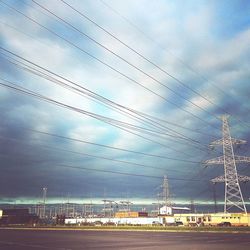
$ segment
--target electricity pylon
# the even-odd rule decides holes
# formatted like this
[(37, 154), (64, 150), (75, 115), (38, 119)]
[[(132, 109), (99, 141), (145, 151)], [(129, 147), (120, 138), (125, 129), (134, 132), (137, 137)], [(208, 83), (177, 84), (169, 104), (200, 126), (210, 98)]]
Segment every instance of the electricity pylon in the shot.
[(236, 165), (236, 163), (250, 163), (250, 157), (240, 156), (234, 154), (234, 150), (233, 145), (245, 144), (246, 142), (245, 140), (241, 140), (232, 138), (230, 132), (228, 121), (228, 116), (224, 115), (222, 118), (222, 130), (223, 138), (215, 141), (209, 144), (212, 146), (223, 145), (223, 156), (220, 156), (213, 159), (208, 160), (203, 163), (206, 165), (224, 165), (224, 175), (215, 178), (211, 180), (214, 183), (220, 183), (225, 182), (225, 196), (224, 211), (225, 213), (230, 212), (230, 209), (236, 207), (242, 211), (247, 212), (245, 204), (240, 187), (239, 182), (246, 182), (250, 180), (250, 177), (238, 175)]
[(172, 206), (170, 198), (169, 185), (167, 176), (165, 174), (162, 187), (163, 188), (163, 192), (162, 194), (163, 198), (163, 202), (166, 207), (170, 207)]

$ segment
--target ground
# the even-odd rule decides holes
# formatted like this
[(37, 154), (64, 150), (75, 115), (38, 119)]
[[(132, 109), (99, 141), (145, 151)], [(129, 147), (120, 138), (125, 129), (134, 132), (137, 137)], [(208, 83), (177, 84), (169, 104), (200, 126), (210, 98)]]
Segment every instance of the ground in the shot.
[(104, 250), (113, 249), (127, 249), (131, 250), (138, 249), (152, 250), (169, 249), (173, 250), (186, 249), (198, 250), (207, 249), (242, 249), (240, 250), (249, 249), (250, 241), (250, 233), (218, 233), (196, 232), (156, 232), (120, 231), (95, 231), (87, 230), (83, 231), (61, 230), (31, 230), (9, 229), (0, 229), (0, 249), (9, 250), (49, 249), (54, 250), (71, 250), (100, 249)]

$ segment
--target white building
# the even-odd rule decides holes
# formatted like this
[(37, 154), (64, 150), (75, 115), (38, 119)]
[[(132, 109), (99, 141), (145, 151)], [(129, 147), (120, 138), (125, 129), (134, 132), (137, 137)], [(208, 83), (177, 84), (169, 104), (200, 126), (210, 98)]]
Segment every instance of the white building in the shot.
[(178, 213), (183, 213), (184, 211), (189, 212), (190, 210), (190, 208), (184, 207), (174, 207), (176, 206), (171, 207), (167, 206), (164, 206), (160, 208), (160, 215), (171, 215), (177, 212)]

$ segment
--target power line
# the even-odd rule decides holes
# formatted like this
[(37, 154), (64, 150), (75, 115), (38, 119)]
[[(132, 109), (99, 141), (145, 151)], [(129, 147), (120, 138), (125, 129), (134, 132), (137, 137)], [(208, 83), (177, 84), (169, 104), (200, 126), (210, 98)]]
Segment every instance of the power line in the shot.
[[(161, 170), (169, 171), (174, 172), (186, 172), (184, 171), (179, 171), (175, 169), (168, 169), (161, 167), (150, 166), (148, 165), (132, 162), (121, 160), (111, 158), (103, 156), (99, 156), (86, 153), (79, 152), (65, 149), (59, 148), (41, 144), (36, 144), (36, 145), (53, 150), (65, 152), (73, 154), (80, 155), (87, 157), (98, 159), (106, 160), (120, 163), (128, 165), (131, 165), (139, 167), (154, 169)], [(12, 139), (8, 138), (1, 136), (0, 135), (0, 140), (1, 138), (9, 140), (15, 140), (16, 142), (20, 142), (20, 140), (11, 138)], [(24, 143), (25, 144), (31, 145), (28, 143)], [(23, 145), (23, 141), (22, 143)]]
[[(142, 129), (146, 130), (142, 132), (149, 134), (150, 135), (155, 135), (154, 133), (160, 134), (157, 136), (168, 136), (172, 138), (169, 140), (173, 141), (172, 137), (173, 138), (178, 139), (185, 140), (189, 143), (192, 143), (190, 145), (200, 150), (206, 152), (199, 147), (196, 146), (203, 146), (206, 150), (207, 148), (208, 147), (204, 145), (199, 142), (199, 141), (188, 138), (190, 137), (184, 136), (180, 133), (175, 131), (175, 130), (168, 128), (164, 126), (163, 127), (168, 129), (172, 131), (177, 134), (177, 135), (178, 136), (167, 133), (162, 130), (162, 131), (151, 130), (146, 128), (144, 128), (137, 126), (137, 128), (133, 127), (134, 130), (141, 131), (141, 129)], [(147, 118), (146, 119), (150, 121), (150, 125), (159, 125), (159, 124), (157, 121), (155, 124), (154, 120), (152, 124), (152, 120)], [(140, 121), (148, 123), (149, 122), (141, 119), (142, 118), (135, 117), (133, 114), (132, 116)], [(174, 140), (175, 143), (183, 144), (183, 142)], [(57, 85), (57, 83), (55, 80), (49, 79), (46, 77), (47, 80), (55, 82)], [(30, 69), (24, 68), (24, 69), (29, 71), (30, 73)], [(22, 66), (14, 64), (17, 66), (23, 68)], [(128, 115), (132, 115), (130, 113), (124, 112), (127, 113)], [(38, 74), (37, 73), (32, 71), (32, 73)], [(146, 116), (142, 116), (143, 118)], [(124, 108), (128, 109), (125, 107), (124, 107)], [(133, 113), (135, 113), (134, 110)], [(137, 111), (136, 115), (138, 113)], [(164, 139), (166, 138), (164, 137), (163, 137)], [(191, 145), (193, 144), (194, 142), (194, 145)], [(42, 77), (44, 78), (43, 75)], [(158, 127), (160, 126), (155, 126)], [(13, 63), (12, 61), (11, 63)], [(40, 74), (39, 76), (41, 76)], [(78, 93), (77, 91), (76, 93)], [(130, 128), (131, 130), (131, 127)]]
[[(152, 119), (152, 117), (147, 118), (147, 115), (141, 112), (138, 112), (134, 110), (123, 106), (113, 102), (103, 97), (101, 97), (101, 101), (105, 101), (106, 104), (108, 100), (109, 105), (111, 102), (111, 105), (117, 105), (120, 109), (120, 107), (125, 109), (136, 114), (137, 116), (137, 114), (144, 117), (142, 118), (145, 118), (150, 121), (150, 125), (160, 125), (159, 123), (155, 123)], [(35, 64), (28, 60), (13, 53), (1, 47), (0, 46), (1, 49), (22, 59), (36, 66), (37, 67), (41, 68), (41, 69), (53, 74), (67, 81), (76, 86), (84, 89), (84, 91), (88, 90), (71, 81), (56, 74), (46, 69), (39, 66), (40, 65)], [(200, 145), (204, 147), (200, 142), (189, 138), (189, 137), (184, 136), (180, 133), (172, 129), (169, 130), (174, 131), (172, 132), (176, 133), (182, 137), (180, 137), (175, 135), (175, 136), (168, 134), (166, 135), (173, 137), (173, 138), (177, 138), (189, 141), (198, 145)], [(65, 83), (62, 82), (53, 78), (48, 78), (48, 75), (46, 75), (46, 79), (55, 83), (61, 85), (65, 86)], [(93, 92), (90, 91), (90, 94), (88, 93), (92, 97), (96, 98), (96, 96), (93, 96)], [(98, 94), (97, 96), (98, 100), (100, 100), (100, 96)], [(164, 130), (165, 128), (169, 129), (168, 127), (163, 126)], [(76, 88), (72, 89), (75, 91), (75, 90), (79, 91), (79, 89), (74, 89)], [(35, 73), (29, 70), (31, 69), (28, 69), (28, 71), (33, 73)], [(40, 76), (41, 72), (40, 70), (38, 75)], [(23, 67), (19, 65), (19, 67), (24, 68)], [(197, 149), (201, 150), (203, 149), (199, 148)], [(27, 68), (25, 68), (23, 69), (27, 70)], [(207, 146), (205, 146), (205, 147), (207, 150)], [(27, 66), (26, 63), (25, 66)], [(29, 66), (28, 66), (28, 67), (32, 68)], [(69, 86), (67, 85), (66, 85), (67, 87)], [(69, 87), (72, 88), (72, 86)], [(137, 119), (138, 119), (138, 117), (136, 117)], [(141, 118), (139, 118), (140, 119), (141, 122)], [(146, 121), (147, 123), (149, 122), (147, 121)], [(182, 142), (177, 142), (180, 143)]]
[[(96, 169), (94, 168), (89, 168), (74, 166), (63, 164), (54, 164), (54, 165), (67, 168), (82, 170), (98, 172), (102, 172), (115, 174), (131, 176), (141, 177), (156, 178), (163, 178), (159, 176), (146, 175), (140, 174), (135, 174), (123, 172), (107, 170)], [(41, 161), (32, 161), (32, 163), (38, 163)], [(3, 157), (8, 157), (8, 156), (0, 154), (0, 157), (5, 156)], [(190, 181), (199, 181), (197, 180), (191, 180), (190, 178)], [(176, 179), (175, 177), (174, 179)]]
[[(141, 177), (154, 178), (163, 178), (159, 176), (146, 175), (140, 174), (135, 174), (123, 172), (107, 170), (96, 169), (94, 168), (89, 168), (74, 166), (63, 164), (52, 164), (54, 165), (66, 168), (82, 170), (98, 172), (110, 173), (115, 174), (131, 176)], [(37, 161), (33, 161), (31, 162), (37, 163)], [(1, 158), (1, 153), (0, 156)]]
[[(179, 151), (174, 148), (161, 143), (158, 141), (153, 140), (147, 137), (141, 135), (130, 130), (142, 132), (150, 135), (151, 134), (147, 132), (149, 131), (143, 131), (144, 128), (133, 125), (110, 118), (90, 112), (59, 102), (47, 97), (41, 95), (35, 92), (28, 90), (25, 88), (21, 88), (9, 81), (4, 79), (0, 78), (1, 79), (15, 86), (14, 88), (10, 86), (5, 84), (0, 84), (6, 87), (7, 87), (23, 93), (23, 94), (27, 94), (42, 100), (73, 111), (78, 112), (91, 117), (118, 128), (145, 139), (158, 144), (172, 150), (176, 152), (180, 152), (188, 156), (190, 155), (186, 153)], [(198, 148), (198, 149), (207, 153), (207, 151), (201, 148)], [(202, 145), (201, 143), (198, 144)], [(177, 142), (180, 143), (182, 142)]]
[[(115, 36), (106, 29), (101, 26), (91, 19), (78, 10), (76, 9), (71, 5), (67, 3), (63, 0), (59, 0), (76, 12), (89, 21), (109, 35), (123, 45), (129, 49), (149, 63), (173, 79), (184, 87), (192, 92), (197, 95), (201, 97), (206, 101), (211, 104), (219, 108), (222, 112), (230, 115), (229, 112), (219, 106), (203, 95), (197, 91), (190, 87), (182, 81), (165, 70), (157, 64), (155, 63), (151, 60), (147, 58), (136, 50)], [(212, 113), (208, 111), (184, 97), (177, 92), (148, 74), (144, 71), (140, 69), (136, 66), (130, 63), (125, 59), (115, 53), (108, 48), (104, 46), (100, 43), (72, 25), (68, 22), (64, 20), (54, 13), (43, 6), (39, 4), (34, 0), (32, 0), (32, 1), (43, 9), (50, 13), (51, 15), (55, 16), (64, 23), (65, 23), (75, 30), (79, 32), (86, 37), (91, 40), (118, 57), (130, 65), (146, 75), (147, 76), (161, 85), (165, 87), (175, 94), (197, 107), (209, 114), (213, 116), (218, 120), (220, 120), (220, 118), (216, 116)], [(247, 125), (242, 121), (238, 119), (236, 120), (239, 120), (243, 125)], [(248, 123), (247, 126), (249, 126)]]
[[(186, 181), (184, 180), (189, 181), (190, 180), (191, 182), (191, 179), (176, 178), (173, 178), (171, 179)], [(192, 179), (192, 181), (203, 181), (201, 180), (194, 180)], [(110, 172), (112, 171), (108, 171), (104, 170), (106, 171), (101, 171), (104, 172)], [(125, 174), (126, 176), (126, 173), (119, 173), (121, 174)], [(23, 89), (22, 87), (22, 91), (25, 91)], [(51, 147), (46, 146), (46, 147), (51, 148)], [(119, 172), (114, 172), (114, 171), (112, 172), (117, 173)], [(1, 83), (1, 85), (5, 85), (3, 84)], [(94, 170), (92, 171), (96, 171), (98, 170)], [(90, 156), (89, 154), (88, 156)], [(79, 168), (78, 166), (77, 168)], [(100, 171), (99, 169), (98, 171)]]
[(64, 136), (52, 133), (36, 130), (32, 129), (22, 128), (20, 129), (31, 131), (35, 133), (37, 133), (53, 137), (59, 138), (76, 142), (81, 143), (97, 146), (115, 150), (117, 150), (130, 153), (138, 154), (140, 155), (152, 157), (164, 159), (178, 161), (188, 163), (195, 163), (199, 164), (202, 162), (197, 161), (193, 161), (182, 159), (175, 158), (164, 156), (146, 153), (132, 150), (116, 147), (111, 146), (98, 143), (90, 142), (85, 140), (74, 138)]
[[(216, 104), (211, 101), (192, 88), (187, 85), (182, 81), (165, 70), (157, 64), (143, 55), (123, 41), (116, 36), (114, 35), (102, 26), (97, 23), (81, 12), (65, 1), (63, 0), (59, 0), (76, 12), (82, 17), (86, 19), (116, 40), (127, 48), (132, 51), (137, 55), (142, 58), (149, 63), (176, 81), (187, 89), (191, 91), (205, 100), (211, 104), (216, 105)], [(124, 60), (126, 59), (122, 58), (118, 55), (89, 36), (85, 33), (76, 28), (68, 22), (67, 22), (54, 13), (38, 3), (36, 1), (32, 0), (32, 1), (43, 9), (47, 11), (54, 16), (55, 16), (63, 22), (70, 26), (72, 28), (76, 30), (99, 45), (106, 49), (113, 54), (114, 54), (120, 58), (120, 59)], [(193, 105), (212, 115), (218, 119), (220, 119), (216, 116), (215, 116), (211, 113), (203, 109), (203, 108), (189, 100), (188, 100), (175, 91), (153, 77), (149, 75), (145, 72), (130, 63), (126, 61), (130, 65), (134, 67), (141, 72), (168, 89), (172, 92), (189, 102)]]
[[(217, 119), (220, 120), (220, 118), (216, 116), (212, 113), (206, 110), (200, 106), (191, 101), (187, 98), (180, 94), (176, 91), (169, 87), (165, 84), (158, 80), (153, 76), (147, 73), (143, 70), (130, 62), (104, 45), (88, 35), (84, 32), (63, 19), (42, 5), (38, 3), (34, 0), (32, 0), (35, 4), (55, 17), (68, 26), (82, 35), (86, 37), (93, 42), (107, 51), (120, 59), (125, 62), (129, 65), (145, 75), (162, 86), (166, 88), (172, 92), (176, 95), (182, 98), (194, 106), (213, 116)], [(204, 97), (196, 91), (189, 87), (184, 83), (175, 77), (164, 70), (156, 64), (151, 61), (139, 53), (135, 50), (128, 46), (127, 47), (145, 60), (150, 63), (154, 66), (156, 67), (186, 88), (190, 90), (196, 94), (200, 96), (208, 102), (215, 105), (214, 103), (213, 103), (205, 97)], [(121, 40), (117, 39), (120, 42), (124, 45), (125, 45)], [(61, 0), (61, 1), (65, 3), (65, 2)]]
[(9, 5), (3, 2), (1, 2), (9, 8), (20, 14), (37, 25), (41, 27), (49, 32), (54, 35), (58, 37), (69, 44), (75, 48), (79, 49), (82, 52), (86, 54), (95, 60), (106, 66), (112, 70), (138, 85), (155, 95), (174, 106), (196, 118), (201, 121), (217, 129), (213, 124), (208, 123), (208, 122), (189, 111), (183, 108), (179, 105), (171, 101), (152, 90), (142, 84), (130, 77), (123, 73), (107, 63), (88, 52), (83, 49), (57, 33), (43, 25), (38, 22), (32, 18), (26, 15), (20, 11)]
[[(175, 123), (166, 121), (144, 113), (119, 104), (108, 99), (75, 83), (65, 78), (26, 59), (10, 51), (0, 47), (4, 51), (13, 55), (41, 69), (74, 85), (75, 87), (70, 86), (64, 82), (46, 74), (24, 63), (10, 57), (4, 54), (3, 55), (7, 57), (11, 58), (11, 60), (4, 58), (6, 60), (10, 63), (28, 72), (36, 75), (70, 90), (80, 95), (84, 94), (85, 99), (90, 97), (95, 99), (95, 101), (102, 103), (102, 105), (117, 109), (119, 113), (124, 112), (128, 115), (133, 117), (134, 119), (138, 119), (143, 122), (155, 126), (153, 127), (161, 127), (169, 130), (181, 136), (181, 139), (188, 139), (196, 143), (198, 142), (174, 130), (159, 123), (160, 122), (164, 123), (185, 129), (201, 134), (210, 136), (211, 138), (215, 136), (210, 134), (205, 133), (185, 127)], [(145, 119), (144, 121), (141, 119)], [(136, 116), (141, 116), (139, 117)]]
[(98, 120), (118, 128), (132, 134), (159, 145), (188, 156), (190, 156), (190, 155), (184, 152), (177, 150), (173, 148), (168, 145), (160, 143), (160, 142), (141, 135), (114, 123), (110, 120), (116, 121), (114, 119), (108, 118), (104, 116), (98, 115), (94, 113), (90, 112), (77, 108), (71, 106), (41, 95), (36, 93), (37, 92), (30, 91), (22, 87), (21, 88), (14, 84), (9, 81), (5, 80), (7, 82), (11, 83), (13, 86), (8, 85), (0, 82), (0, 86), (8, 88), (22, 93), (26, 95), (29, 95), (44, 101), (58, 106), (64, 108), (80, 113)]
[[(110, 161), (117, 162), (128, 165), (133, 165), (138, 167), (149, 168), (157, 170), (163, 170), (169, 172), (175, 172), (182, 173), (186, 173), (186, 171), (174, 169), (170, 169), (163, 167), (158, 167), (142, 164), (120, 160), (115, 159), (107, 157), (94, 155), (80, 152), (70, 150), (56, 147), (46, 145), (42, 144), (37, 144), (37, 143), (34, 145), (38, 146), (51, 150), (66, 152), (72, 154), (80, 155), (90, 158), (88, 157), (95, 159), (102, 159)], [(0, 136), (0, 140), (5, 140), (14, 141), (18, 143), (24, 144), (29, 146), (33, 146), (33, 144), (25, 141), (14, 138), (4, 137), (5, 136)], [(33, 163), (42, 163), (45, 161), (41, 159), (40, 161), (35, 160), (37, 161), (32, 160)], [(6, 153), (2, 156), (13, 159), (13, 156), (8, 156)], [(31, 155), (24, 154), (26, 160), (27, 158), (27, 156), (33, 156)], [(15, 154), (15, 159), (20, 157), (16, 157), (16, 156), (18, 156)], [(197, 179), (194, 177), (190, 179)], [(48, 159), (49, 158), (46, 158), (46, 162)], [(188, 172), (190, 173), (190, 169)], [(30, 158), (29, 161), (30, 163)]]
[[(182, 129), (188, 130), (192, 132), (211, 137), (218, 138), (213, 135), (215, 134), (209, 134), (205, 132), (201, 132), (201, 131), (185, 127), (179, 124), (171, 122), (155, 117), (151, 115), (146, 114), (142, 112), (131, 109), (132, 108), (125, 107), (121, 105), (109, 100), (106, 98), (95, 93), (91, 91), (90, 92), (93, 94), (93, 93), (97, 96), (101, 97), (102, 99), (110, 102), (110, 104), (114, 104), (122, 108), (126, 108), (129, 112), (132, 112), (141, 116), (147, 119), (148, 121), (149, 119), (151, 120), (153, 119), (160, 122), (168, 124), (173, 126), (178, 127)], [(35, 38), (34, 37), (23, 32), (8, 24), (4, 23), (0, 21), (1, 23), (5, 25), (9, 28), (13, 29), (17, 32), (36, 40), (36, 41), (41, 42)], [(40, 66), (39, 66), (28, 60), (21, 57), (14, 53), (11, 53), (16, 56), (42, 69), (45, 69)], [(28, 69), (21, 66), (5, 58), (4, 59), (18, 67), (28, 71)], [(11, 60), (15, 60), (14, 61), (22, 64), (30, 68), (31, 67), (17, 60), (10, 57), (11, 59)], [(65, 78), (62, 79), (69, 81), (67, 82), (74, 83)], [(6, 57), (9, 57), (8, 55), (2, 54)], [(88, 91), (90, 91), (89, 90), (85, 88), (83, 89)], [(90, 98), (87, 96), (85, 96), (85, 98)], [(171, 131), (174, 131), (175, 133), (179, 133), (173, 130)], [(51, 72), (49, 73), (53, 73), (55, 76), (55, 73)], [(167, 127), (165, 128), (169, 129), (171, 128)], [(6, 52), (11, 52), (6, 50)], [(29, 71), (31, 73), (35, 73), (30, 71)], [(102, 105), (103, 105), (107, 106), (103, 103)], [(45, 78), (48, 80), (50, 79)], [(79, 87), (83, 88), (82, 86)], [(154, 125), (155, 126), (156, 122)]]
[[(121, 18), (127, 22), (131, 26), (145, 37), (155, 44), (164, 51), (166, 51), (176, 58), (178, 61), (192, 72), (198, 76), (203, 80), (204, 80), (209, 83), (215, 88), (220, 91), (223, 95), (227, 96), (231, 99), (233, 99), (239, 103), (240, 104), (239, 100), (238, 100), (231, 95), (230, 95), (219, 87), (218, 88), (218, 83), (215, 82), (202, 75), (196, 70), (189, 65), (180, 58), (170, 51), (160, 45), (156, 40), (152, 38), (126, 17), (122, 15), (116, 10), (104, 1), (103, 0), (99, 0), (100, 2), (108, 8), (115, 13)], [(164, 72), (172, 78), (172, 76), (158, 65), (146, 58), (137, 51), (107, 30), (100, 25), (99, 25), (94, 21), (75, 8), (71, 5), (67, 3), (63, 0), (59, 0), (61, 1), (69, 7), (71, 8), (78, 13), (83, 17), (95, 25), (125, 46), (138, 55), (159, 69), (163, 72)], [(223, 108), (222, 108), (200, 93), (187, 85), (186, 84), (175, 77), (173, 79), (180, 83), (180, 84), (184, 86), (210, 103), (218, 107), (225, 113), (229, 115), (231, 114), (228, 111)], [(246, 123), (238, 118), (233, 117), (235, 118), (234, 119), (246, 126), (249, 127), (249, 124)], [(250, 110), (250, 109), (246, 108), (249, 112)]]
[[(57, 165), (62, 167), (69, 168), (70, 168), (82, 170), (85, 170), (99, 172), (103, 172), (116, 174), (132, 176), (141, 177), (155, 178), (162, 179), (162, 176), (155, 176), (149, 175), (135, 174), (123, 172), (113, 171), (107, 170), (103, 170), (92, 168), (88, 168), (76, 166), (67, 165), (63, 164), (61, 164)], [(206, 181), (208, 180), (196, 179), (192, 179), (178, 178), (170, 177), (167, 179), (171, 180), (180, 181), (186, 181), (197, 182), (202, 181)]]

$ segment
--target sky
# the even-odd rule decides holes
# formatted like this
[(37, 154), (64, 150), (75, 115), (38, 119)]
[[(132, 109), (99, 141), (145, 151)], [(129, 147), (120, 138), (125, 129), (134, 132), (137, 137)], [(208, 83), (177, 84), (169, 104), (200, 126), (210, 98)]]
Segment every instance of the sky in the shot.
[[(228, 119), (232, 137), (250, 141), (250, 90), (249, 86), (250, 72), (250, 1), (227, 0), (215, 1), (196, 1), (144, 0), (132, 1), (96, 0), (92, 1), (54, 0), (17, 1), (3, 0), (0, 4), (0, 77), (0, 202), (28, 202), (41, 199), (43, 186), (48, 188), (48, 197), (51, 201), (74, 200), (78, 201), (109, 198), (120, 200), (154, 201), (161, 190), (164, 175), (168, 177), (171, 199), (175, 202), (187, 202), (191, 200), (207, 202), (213, 200), (213, 188), (209, 180), (223, 174), (223, 166), (204, 166), (203, 162), (222, 154), (222, 148), (209, 149), (209, 143), (221, 137), (222, 115), (231, 115)], [(235, 149), (235, 154), (250, 156), (249, 143)], [(216, 184), (216, 193), (218, 200), (223, 200), (224, 184)], [(238, 165), (238, 172), (242, 175), (250, 175), (249, 165)], [(243, 195), (248, 201), (249, 193), (249, 184), (242, 184)]]

